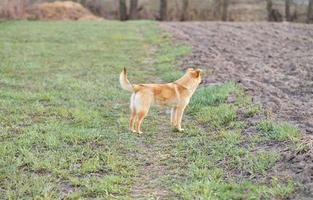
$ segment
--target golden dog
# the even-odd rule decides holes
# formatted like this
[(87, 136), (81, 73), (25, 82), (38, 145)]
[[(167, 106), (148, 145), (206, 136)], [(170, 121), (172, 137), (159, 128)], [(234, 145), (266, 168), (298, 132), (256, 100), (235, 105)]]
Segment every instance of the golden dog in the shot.
[[(169, 106), (172, 107), (171, 114), (171, 125), (175, 127), (179, 131), (184, 131), (181, 127), (181, 123), (183, 114), (185, 108), (188, 104), (191, 97), (200, 83), (201, 83), (201, 70), (197, 69), (189, 68), (184, 75), (179, 79), (174, 82), (170, 83), (162, 84), (132, 84), (128, 81), (126, 69), (124, 68), (120, 75), (119, 79), (121, 87), (125, 90), (132, 92), (130, 103), (131, 114), (129, 127), (132, 132), (142, 133), (140, 128), (142, 122), (144, 118), (147, 114), (152, 103)], [(134, 126), (135, 120), (137, 115), (137, 119), (136, 130)]]

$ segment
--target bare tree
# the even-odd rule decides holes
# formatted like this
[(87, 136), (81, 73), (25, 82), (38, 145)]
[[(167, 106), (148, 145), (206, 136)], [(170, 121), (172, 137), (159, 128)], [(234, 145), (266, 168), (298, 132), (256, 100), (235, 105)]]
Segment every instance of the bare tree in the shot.
[(132, 19), (137, 19), (138, 17), (138, 0), (131, 0), (130, 3), (130, 13), (129, 18)]
[(212, 5), (212, 10), (214, 19), (218, 19), (222, 17), (220, 17), (221, 15), (221, 4), (220, 0), (213, 0), (213, 1), (211, 5)]
[(282, 15), (279, 11), (278, 9), (274, 9), (273, 7), (273, 3), (272, 0), (266, 0), (267, 2), (267, 7), (268, 21), (274, 21), (279, 22), (283, 20), (283, 16)]
[(313, 20), (313, 0), (309, 0), (309, 3), (307, 13), (307, 23), (311, 23)]
[(160, 20), (163, 21), (167, 19), (167, 0), (160, 0), (160, 12), (159, 10), (160, 14)]
[(272, 9), (273, 5), (272, 0), (266, 0), (267, 4), (267, 8), (266, 6), (267, 9), (268, 21), (272, 21), (272, 15), (271, 17), (272, 13), (272, 11), (273, 7)]
[(286, 21), (291, 21), (290, 7), (291, 1), (292, 0), (285, 0), (285, 11)]
[(222, 0), (222, 21), (227, 21), (228, 13), (229, 0)]
[(127, 13), (126, 0), (119, 0), (119, 8), (120, 16), (120, 20), (125, 21), (123, 20), (127, 20)]
[(187, 18), (187, 12), (189, 4), (189, 0), (183, 0), (182, 9), (182, 13), (180, 21), (181, 19), (181, 21), (185, 21)]

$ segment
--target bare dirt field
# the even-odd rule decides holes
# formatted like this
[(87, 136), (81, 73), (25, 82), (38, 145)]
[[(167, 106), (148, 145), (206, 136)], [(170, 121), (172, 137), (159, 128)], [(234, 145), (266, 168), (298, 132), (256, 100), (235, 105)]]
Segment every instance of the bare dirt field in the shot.
[[(198, 66), (208, 71), (204, 82), (208, 85), (229, 81), (235, 81), (244, 88), (248, 94), (252, 96), (255, 103), (261, 105), (272, 112), (274, 117), (279, 120), (291, 122), (307, 134), (303, 142), (308, 144), (309, 148), (304, 153), (286, 149), (274, 143), (262, 144), (257, 148), (279, 150), (283, 156), (276, 164), (273, 170), (273, 174), (288, 177), (293, 177), (301, 183), (302, 187), (292, 199), (313, 199), (313, 154), (312, 150), (313, 142), (312, 136), (313, 132), (313, 26), (302, 24), (278, 23), (232, 23), (210, 22), (194, 22), (176, 23), (161, 23), (161, 27), (171, 33), (174, 39), (192, 44), (192, 53), (183, 59), (181, 67), (185, 68)], [(253, 119), (245, 119), (250, 126), (242, 134), (254, 134), (256, 130)]]
[(246, 89), (249, 94), (253, 96), (255, 103), (260, 103), (268, 109), (270, 109), (278, 119), (290, 121), (309, 134), (313, 134), (313, 25), (285, 23), (231, 23), (209, 22), (197, 22), (175, 23), (162, 23), (161, 26), (171, 33), (176, 39), (188, 42), (192, 45), (193, 51), (191, 55), (184, 58), (182, 67), (197, 66), (205, 68), (210, 72), (205, 81), (207, 84), (231, 80), (237, 82)]

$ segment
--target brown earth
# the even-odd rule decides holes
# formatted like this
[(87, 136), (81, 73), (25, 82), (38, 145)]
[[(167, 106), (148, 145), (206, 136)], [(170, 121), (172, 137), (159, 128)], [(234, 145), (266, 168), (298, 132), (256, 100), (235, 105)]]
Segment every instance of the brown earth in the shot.
[(246, 89), (249, 94), (253, 96), (256, 103), (261, 103), (268, 109), (272, 110), (275, 115), (278, 119), (285, 120), (292, 122), (300, 128), (306, 133), (313, 134), (313, 25), (285, 23), (232, 23), (210, 22), (187, 22), (185, 23), (162, 23), (162, 27), (172, 33), (175, 38), (182, 40), (191, 44), (193, 48), (192, 54), (184, 58), (182, 67), (197, 66), (204, 68), (212, 73), (206, 77), (205, 82), (208, 84), (218, 82), (222, 82), (231, 80), (237, 82)]
[(25, 18), (33, 20), (99, 20), (102, 19), (92, 14), (88, 9), (84, 8), (81, 4), (69, 1), (59, 2), (61, 1), (55, 1), (57, 2), (49, 3), (42, 3), (33, 5), (31, 8), (26, 11)]
[[(287, 147), (293, 144), (287, 144), (271, 141), (259, 144), (255, 149), (272, 149), (279, 152), (283, 156), (272, 169), (273, 176), (285, 179), (289, 177), (293, 178), (301, 184), (293, 199), (313, 199), (313, 78), (313, 26), (302, 24), (278, 23), (232, 23), (210, 22), (194, 22), (178, 23), (171, 22), (167, 23), (161, 23), (161, 27), (171, 33), (174, 39), (191, 44), (193, 48), (192, 53), (183, 59), (182, 68), (199, 66), (208, 72), (204, 81), (206, 85), (229, 81), (235, 81), (245, 89), (247, 93), (253, 97), (255, 103), (263, 105), (268, 110), (272, 110), (274, 116), (279, 120), (285, 120), (293, 123), (306, 133), (301, 143), (306, 148), (300, 149)], [(256, 122), (265, 117), (264, 113), (250, 118), (241, 119), (246, 121), (248, 126), (242, 134), (253, 134), (257, 132)], [(238, 112), (238, 118), (242, 117)]]

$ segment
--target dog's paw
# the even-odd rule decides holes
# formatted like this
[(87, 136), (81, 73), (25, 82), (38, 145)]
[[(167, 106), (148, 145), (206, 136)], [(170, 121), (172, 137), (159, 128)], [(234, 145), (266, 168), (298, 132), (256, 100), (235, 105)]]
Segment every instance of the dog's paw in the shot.
[(179, 129), (175, 127), (175, 128), (172, 129), (174, 133), (175, 132), (183, 132), (185, 130), (181, 128), (182, 129)]

